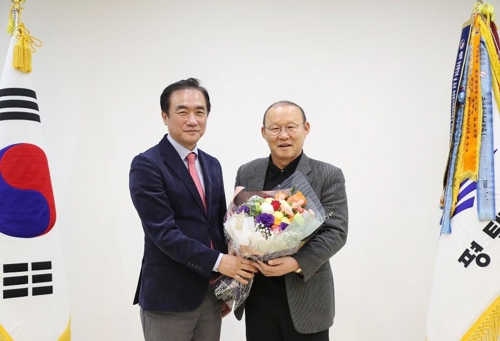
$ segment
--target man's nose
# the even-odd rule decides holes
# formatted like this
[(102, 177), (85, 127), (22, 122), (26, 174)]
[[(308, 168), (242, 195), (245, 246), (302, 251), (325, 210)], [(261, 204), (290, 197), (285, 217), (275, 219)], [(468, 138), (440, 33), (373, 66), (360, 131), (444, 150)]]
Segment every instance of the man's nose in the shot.
[(282, 128), (279, 133), (278, 136), (278, 138), (285, 139), (289, 138), (290, 134), (285, 130), (287, 129)]
[(196, 117), (195, 113), (189, 113), (187, 119), (187, 123), (190, 125), (197, 125), (198, 123), (197, 117)]

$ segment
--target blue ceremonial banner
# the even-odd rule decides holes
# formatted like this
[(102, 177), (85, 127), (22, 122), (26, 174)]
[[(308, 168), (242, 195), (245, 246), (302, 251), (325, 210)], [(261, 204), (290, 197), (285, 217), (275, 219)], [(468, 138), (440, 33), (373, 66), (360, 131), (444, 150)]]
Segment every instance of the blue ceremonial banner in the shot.
[(494, 19), (493, 6), (481, 1), (473, 8), (472, 19), (463, 26), (452, 82), (452, 108), (450, 146), (442, 199), (443, 216), (426, 326), (427, 332), (427, 341), (500, 341), (500, 209), (496, 204), (500, 199), (500, 193), (495, 187), (500, 179), (500, 130), (500, 91), (499, 87), (500, 73), (500, 64), (497, 46), (499, 46)]
[(463, 71), (468, 69), (469, 49), (470, 34), (472, 21), (470, 20), (463, 25), (456, 58), (452, 81), (451, 102), (450, 129), (450, 148), (443, 184), (444, 188), (441, 200), (441, 205), (444, 210), (443, 218), (441, 223), (442, 227), (442, 232), (449, 233), (450, 229), (450, 224), (452, 205), (452, 197), (451, 195), (453, 183), (448, 180), (454, 178), (455, 171), (454, 167), (449, 168), (456, 163), (458, 148), (462, 133), (463, 113), (465, 102), (465, 91), (467, 79)]
[(471, 21), (467, 22), (469, 23), (464, 24), (459, 44), (456, 60), (454, 72), (452, 81), (451, 104), (451, 127), (450, 131), (453, 133), (454, 119), (456, 112), (456, 106), (458, 90), (458, 86), (461, 82), (463, 77), (463, 72), (465, 68), (465, 57), (467, 49), (469, 42), (471, 27)]
[(492, 103), (492, 82), (489, 58), (484, 38), (481, 38), (480, 52), (481, 76), (482, 112), (483, 118), (481, 135), (480, 162), (479, 167), (477, 193), (478, 191), (478, 210), (479, 220), (494, 220), (496, 215), (495, 208), (495, 201), (494, 162), (493, 158), (494, 154), (494, 150), (493, 146), (494, 142)]
[[(462, 135), (463, 116), (464, 111), (467, 81), (467, 77), (463, 77), (460, 86), (460, 92), (456, 99), (459, 102), (458, 111), (454, 118), (455, 122), (455, 128), (452, 136), (451, 145), (447, 170), (447, 175), (445, 179), (444, 205), (443, 210), (443, 217), (441, 223), (442, 226), (441, 233), (450, 233), (451, 231), (450, 223), (453, 200), (453, 195), (452, 197), (454, 183), (451, 181), (455, 176), (455, 167), (450, 167), (450, 165), (456, 165), (458, 150)], [(465, 57), (462, 65), (467, 69), (469, 62), (469, 58), (470, 56), (468, 48), (465, 52)], [(463, 206), (456, 208), (454, 213), (460, 212)], [(462, 190), (463, 182), (460, 187)]]

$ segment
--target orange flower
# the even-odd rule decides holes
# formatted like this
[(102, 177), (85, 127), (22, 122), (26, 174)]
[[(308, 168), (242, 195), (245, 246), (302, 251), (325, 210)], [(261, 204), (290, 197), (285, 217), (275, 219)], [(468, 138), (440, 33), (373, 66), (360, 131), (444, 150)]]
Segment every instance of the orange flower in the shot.
[(306, 205), (307, 201), (304, 195), (299, 191), (292, 196), (287, 199), (287, 202), (290, 204), (294, 202), (298, 203), (302, 207)]
[(280, 191), (275, 194), (274, 199), (279, 200), (277, 201), (282, 200), (283, 200), (287, 198), (287, 194), (283, 192)]
[(292, 205), (292, 209), (297, 212), (300, 213), (302, 213), (304, 210), (300, 204), (296, 202), (293, 202)]

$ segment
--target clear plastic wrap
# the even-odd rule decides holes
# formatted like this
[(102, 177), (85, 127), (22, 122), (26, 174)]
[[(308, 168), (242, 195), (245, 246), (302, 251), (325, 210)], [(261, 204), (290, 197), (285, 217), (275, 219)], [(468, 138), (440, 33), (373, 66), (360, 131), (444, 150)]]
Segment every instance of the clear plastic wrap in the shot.
[[(228, 209), (224, 226), (230, 252), (242, 258), (266, 261), (276, 258), (291, 255), (298, 251), (319, 228), (325, 220), (325, 212), (314, 191), (307, 180), (300, 172), (298, 170), (277, 188), (271, 191), (247, 192), (243, 190), (236, 194)], [(215, 284), (215, 291), (216, 297), (223, 300), (230, 306), (234, 301), (234, 309), (238, 308), (249, 295), (252, 284), (252, 279), (245, 285), (230, 277), (222, 276)]]

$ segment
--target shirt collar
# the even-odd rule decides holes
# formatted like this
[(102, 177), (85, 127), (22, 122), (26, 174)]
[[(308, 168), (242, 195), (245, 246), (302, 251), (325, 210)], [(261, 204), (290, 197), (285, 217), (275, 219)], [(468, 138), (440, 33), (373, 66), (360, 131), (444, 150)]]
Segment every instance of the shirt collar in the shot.
[(270, 154), (269, 159), (268, 171), (270, 176), (270, 178), (272, 178), (282, 173), (287, 177), (293, 174), (294, 173), (303, 154), (303, 150), (300, 155), (296, 158), (284, 168), (282, 169), (279, 168), (272, 162), (272, 158)]
[(190, 150), (181, 145), (177, 142), (169, 135), (167, 135), (167, 138), (169, 142), (170, 142), (181, 158), (184, 161), (189, 153), (193, 152), (197, 155), (198, 155), (198, 151), (197, 147), (193, 148), (193, 150)]

